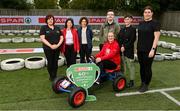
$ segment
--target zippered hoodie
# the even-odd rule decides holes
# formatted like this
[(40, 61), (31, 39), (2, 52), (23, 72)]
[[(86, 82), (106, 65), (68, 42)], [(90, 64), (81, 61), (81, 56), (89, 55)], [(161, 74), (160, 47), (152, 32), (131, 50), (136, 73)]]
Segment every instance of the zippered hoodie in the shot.
[(107, 42), (104, 43), (106, 44), (104, 44), (102, 49), (98, 54), (97, 53), (95, 57), (97, 58), (97, 57), (101, 58), (102, 62), (104, 60), (109, 60), (113, 62), (118, 66), (119, 66), (121, 61), (120, 60), (120, 50), (118, 42), (115, 40), (111, 43)]

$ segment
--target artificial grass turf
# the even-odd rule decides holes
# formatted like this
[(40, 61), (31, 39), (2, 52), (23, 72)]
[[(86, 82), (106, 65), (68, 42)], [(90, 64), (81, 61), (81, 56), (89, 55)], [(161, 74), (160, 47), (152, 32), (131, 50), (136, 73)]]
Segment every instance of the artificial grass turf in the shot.
[[(42, 47), (42, 43), (38, 42), (35, 42), (31, 43), (0, 43), (0, 47), (1, 49), (6, 48), (4, 49), (9, 48), (29, 48), (27, 47), (32, 48), (38, 48)], [(160, 39), (162, 41), (170, 42), (175, 43), (178, 45), (180, 45), (180, 39), (178, 38), (174, 38), (165, 36), (161, 36)], [(99, 44), (99, 42), (95, 41), (93, 41), (93, 46), (98, 46)], [(0, 36), (0, 38), (4, 38), (2, 37)], [(9, 38), (8, 35), (7, 38)]]
[(168, 94), (169, 94), (175, 98), (176, 100), (180, 101), (180, 90), (176, 90), (178, 91), (169, 91)]
[(161, 41), (171, 42), (172, 43), (177, 43), (175, 44), (180, 45), (180, 38), (175, 38), (161, 35), (160, 38)]
[[(37, 70), (30, 70), (23, 68), (25, 69), (10, 72), (6, 71), (0, 71), (0, 85), (1, 89), (0, 94), (0, 109), (6, 109), (4, 110), (13, 109), (18, 109), (16, 110), (23, 109), (29, 110), (46, 109), (52, 109), (56, 110), (61, 109), (65, 110), (72, 109), (68, 104), (67, 99), (69, 94), (56, 94), (52, 91), (51, 87), (51, 83), (48, 79), (48, 76), (46, 68), (41, 69)], [(176, 110), (180, 109), (177, 105), (169, 100), (164, 96), (159, 93), (140, 95), (131, 96), (123, 97), (115, 97), (115, 93), (112, 89), (112, 85), (111, 81), (103, 83), (103, 86), (99, 87), (93, 87), (89, 92), (95, 94), (98, 100), (95, 102), (86, 102), (86, 104), (78, 109), (87, 110), (87, 109), (92, 110), (97, 110), (102, 109), (100, 110), (131, 109), (144, 109), (149, 110), (147, 109), (165, 110), (172, 109)], [(173, 87), (178, 86), (180, 83), (179, 78), (180, 80), (180, 69), (178, 69), (179, 65), (180, 65), (180, 61), (165, 61), (163, 62), (154, 62), (153, 67), (153, 76), (151, 84), (149, 89), (157, 89)], [(126, 89), (122, 92), (128, 92), (137, 91), (138, 87), (140, 83), (139, 70), (139, 66), (136, 62), (136, 76), (135, 87), (131, 89)], [(64, 75), (66, 67), (64, 65), (63, 67), (59, 67), (58, 76)], [(174, 94), (175, 98), (179, 98), (176, 90), (172, 95)], [(175, 67), (176, 71), (172, 71)], [(127, 77), (128, 79), (128, 74)]]
[(10, 35), (0, 35), (0, 39), (3, 38), (10, 38), (19, 37), (28, 38), (32, 38), (33, 37), (34, 38), (38, 38), (40, 36), (36, 35), (12, 35), (14, 36)]
[[(42, 43), (35, 42), (33, 43), (0, 43), (0, 49), (6, 49), (11, 48), (9, 49), (13, 48), (11, 49), (16, 48), (38, 48), (42, 47)], [(35, 54), (16, 54), (4, 55), (0, 55), (0, 60), (9, 59), (7, 58), (12, 58), (16, 57), (25, 58), (36, 55), (44, 56), (44, 54), (43, 53), (37, 54), (37, 53)], [(176, 45), (180, 45), (180, 39), (178, 38), (174, 38), (165, 36), (161, 36), (160, 39), (161, 40), (165, 41), (170, 42), (176, 43)], [(157, 52), (164, 53), (172, 53), (173, 51), (169, 49), (165, 49), (161, 47), (158, 47), (158, 48)], [(99, 43), (97, 41), (93, 41), (93, 46), (97, 46)]]
[[(52, 91), (51, 87), (51, 83), (48, 79), (48, 76), (46, 68), (41, 69), (37, 70), (30, 70), (23, 68), (25, 69), (14, 71), (4, 71), (0, 70), (0, 109), (9, 110), (9, 109), (18, 110), (22, 109), (23, 110), (35, 110), (42, 109), (40, 110), (46, 109), (53, 110), (51, 109), (58, 110), (69, 110), (73, 109), (68, 104), (67, 99), (69, 94), (56, 94)], [(106, 82), (100, 87), (94, 87), (90, 89), (90, 93), (95, 94), (98, 100), (95, 102), (88, 102), (83, 106), (76, 110), (121, 110), (125, 109), (144, 110), (150, 110), (154, 109), (159, 110), (180, 110), (180, 107), (159, 93), (141, 95), (122, 97), (115, 97), (115, 93), (112, 89), (112, 82)], [(151, 82), (150, 89), (155, 89), (168, 88), (173, 87), (180, 86), (180, 74), (179, 76), (180, 70), (179, 68), (180, 64), (180, 60), (173, 61), (153, 62), (153, 77)], [(9, 44), (0, 44), (0, 48), (15, 48), (26, 47), (24, 48), (31, 47), (41, 47), (41, 43), (27, 43)], [(126, 89), (121, 92), (132, 92), (137, 91), (140, 84), (139, 67), (138, 63), (136, 61), (136, 72), (135, 87), (130, 89)], [(0, 55), (1, 60), (15, 57), (26, 58), (31, 56), (38, 55), (44, 56), (43, 52), (42, 54), (22, 54), (4, 55)], [(180, 38), (170, 38), (162, 36), (160, 40), (176, 43), (178, 45), (180, 45)], [(175, 98), (180, 101), (180, 96), (179, 91), (166, 92)], [(65, 75), (66, 68), (64, 65), (63, 67), (59, 67), (58, 72), (58, 76)], [(158, 48), (158, 52), (173, 52), (168, 49)], [(129, 77), (127, 74), (127, 80)]]
[(34, 42), (32, 43), (0, 43), (0, 49), (9, 49), (22, 48), (38, 48), (42, 47), (42, 43), (38, 42)]
[[(178, 110), (179, 108), (177, 105), (167, 99), (167, 98), (160, 94), (159, 93), (142, 95), (137, 96), (125, 97), (115, 97), (114, 94), (110, 93), (102, 93), (95, 96), (99, 97), (102, 96), (106, 96), (106, 98), (103, 98), (99, 99), (95, 102), (86, 102), (86, 104), (76, 110), (121, 110), (130, 109), (128, 110), (134, 109), (145, 110), (149, 109), (154, 110), (159, 110), (157, 109), (166, 110), (174, 109)], [(18, 109), (25, 110), (23, 109), (32, 110), (43, 110), (41, 109), (48, 110), (70, 110), (74, 109), (70, 107), (65, 100), (67, 99), (65, 98), (58, 97), (56, 98), (43, 99), (34, 101), (28, 101), (15, 103), (1, 104), (1, 109), (6, 109), (4, 110), (10, 109), (8, 110), (14, 109)], [(108, 94), (109, 94), (109, 96), (105, 95)]]
[(45, 57), (44, 53), (37, 53), (33, 54), (7, 54), (9, 55), (5, 54), (0, 55), (0, 59), (3, 60), (13, 58), (21, 58), (25, 59), (29, 57), (36, 56), (41, 56)]

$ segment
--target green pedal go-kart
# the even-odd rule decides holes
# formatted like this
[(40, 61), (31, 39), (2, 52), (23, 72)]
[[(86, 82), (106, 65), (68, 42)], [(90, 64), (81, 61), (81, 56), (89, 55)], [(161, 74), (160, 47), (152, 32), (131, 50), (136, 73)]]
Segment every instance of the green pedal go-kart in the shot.
[(96, 64), (88, 63), (83, 63), (81, 64), (75, 64), (70, 66), (66, 71), (66, 76), (57, 78), (53, 81), (52, 88), (55, 93), (62, 93), (64, 92), (69, 93), (68, 101), (69, 105), (76, 108), (82, 106), (85, 102), (86, 101), (95, 101), (96, 99), (97, 98), (93, 95), (89, 95), (88, 92), (88, 88), (92, 87), (95, 82), (100, 79), (106, 77), (113, 82), (113, 87), (114, 91), (120, 91), (124, 89), (126, 85), (126, 78), (118, 71), (101, 73), (100, 75), (100, 70), (98, 66)]

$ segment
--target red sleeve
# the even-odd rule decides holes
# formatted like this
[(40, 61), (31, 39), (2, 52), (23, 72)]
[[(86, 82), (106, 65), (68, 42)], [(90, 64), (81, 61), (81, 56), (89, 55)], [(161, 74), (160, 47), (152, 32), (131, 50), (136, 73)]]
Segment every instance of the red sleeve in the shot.
[(77, 50), (80, 51), (80, 47), (78, 38), (78, 34), (77, 30), (75, 30), (75, 34), (76, 38), (75, 36), (76, 40)]
[(118, 44), (114, 44), (113, 49), (111, 49), (109, 54), (107, 55), (105, 55), (101, 57), (100, 56), (101, 60), (108, 60), (112, 58), (116, 55), (119, 50), (119, 48)]
[(105, 48), (106, 50), (105, 45), (104, 43), (102, 50), (97, 54), (96, 55), (95, 57), (98, 58), (96, 57), (100, 57), (104, 56), (105, 52)]

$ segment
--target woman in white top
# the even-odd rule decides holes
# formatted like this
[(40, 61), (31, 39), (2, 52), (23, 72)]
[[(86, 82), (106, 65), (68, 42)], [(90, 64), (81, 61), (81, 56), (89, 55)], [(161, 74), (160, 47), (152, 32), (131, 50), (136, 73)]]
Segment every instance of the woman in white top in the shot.
[(77, 29), (74, 28), (74, 22), (72, 18), (68, 18), (65, 23), (65, 26), (63, 30), (62, 31), (64, 39), (63, 48), (62, 46), (62, 51), (64, 54), (66, 59), (67, 65), (68, 68), (71, 65), (76, 63), (76, 57), (78, 52), (79, 54), (79, 45), (78, 36)]
[[(88, 24), (88, 19), (86, 17), (82, 17), (82, 19), (81, 17), (79, 21), (80, 27), (78, 29), (78, 34), (80, 46), (80, 62), (83, 63), (89, 62), (89, 56), (90, 58), (92, 51), (92, 46), (93, 48), (92, 43), (93, 34), (91, 29), (89, 25)], [(86, 60), (85, 58), (86, 56)]]

